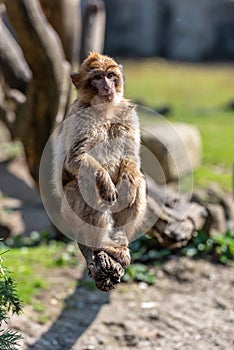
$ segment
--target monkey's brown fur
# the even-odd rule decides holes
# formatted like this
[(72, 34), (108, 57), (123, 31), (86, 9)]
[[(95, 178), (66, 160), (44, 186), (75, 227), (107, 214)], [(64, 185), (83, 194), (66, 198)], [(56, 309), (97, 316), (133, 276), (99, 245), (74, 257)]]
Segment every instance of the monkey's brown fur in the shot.
[[(139, 151), (140, 147), (140, 135), (138, 118), (133, 105), (123, 98), (124, 78), (122, 68), (112, 58), (92, 52), (87, 59), (81, 65), (79, 73), (71, 75), (72, 81), (78, 90), (78, 98), (72, 105), (61, 128), (60, 132), (54, 144), (54, 181), (56, 185), (56, 193), (61, 199), (61, 213), (68, 224), (82, 236), (82, 244), (92, 247), (97, 253), (96, 257), (105, 276), (112, 273), (110, 266), (113, 261), (107, 259), (114, 259), (124, 267), (130, 263), (128, 244), (133, 237), (142, 220), (146, 206), (146, 194), (145, 181), (140, 169)], [(113, 282), (99, 281), (99, 271), (91, 272), (94, 267), (91, 263), (89, 269), (91, 274), (99, 288), (105, 290), (110, 289)], [(118, 277), (121, 266), (116, 266)]]

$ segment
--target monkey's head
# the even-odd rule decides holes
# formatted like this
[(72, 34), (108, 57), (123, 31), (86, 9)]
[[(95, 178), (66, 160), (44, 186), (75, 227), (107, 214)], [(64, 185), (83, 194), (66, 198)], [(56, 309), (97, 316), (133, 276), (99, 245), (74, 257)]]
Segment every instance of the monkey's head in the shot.
[(79, 91), (79, 96), (78, 98), (81, 104), (88, 106), (96, 104), (108, 102), (112, 102), (116, 103), (120, 102), (123, 97), (123, 92), (124, 78), (123, 73), (122, 66), (119, 65), (110, 57), (93, 52), (83, 62), (78, 73), (72, 73), (71, 78), (73, 83)]

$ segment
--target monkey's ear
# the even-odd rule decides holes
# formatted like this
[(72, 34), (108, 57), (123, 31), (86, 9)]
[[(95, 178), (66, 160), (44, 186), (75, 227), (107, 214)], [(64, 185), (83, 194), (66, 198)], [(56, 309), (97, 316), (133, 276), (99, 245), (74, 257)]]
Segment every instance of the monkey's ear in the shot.
[(124, 73), (123, 66), (120, 64), (118, 64), (118, 66), (121, 72)]
[(79, 89), (80, 85), (80, 81), (79, 81), (80, 79), (79, 74), (74, 72), (74, 74), (73, 72), (70, 76), (73, 84), (74, 84), (77, 89)]
[(123, 66), (120, 64), (118, 64), (118, 65), (123, 77), (123, 81), (125, 82), (125, 76)]

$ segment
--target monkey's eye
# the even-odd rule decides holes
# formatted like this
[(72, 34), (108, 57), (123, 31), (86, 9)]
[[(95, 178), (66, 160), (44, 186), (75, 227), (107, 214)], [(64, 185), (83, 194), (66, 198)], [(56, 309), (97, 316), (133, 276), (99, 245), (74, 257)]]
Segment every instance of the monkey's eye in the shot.
[(94, 75), (93, 79), (96, 80), (100, 80), (102, 78), (100, 74), (95, 74), (97, 75)]
[(107, 74), (107, 78), (110, 79), (111, 79), (115, 77), (115, 74), (111, 72)]

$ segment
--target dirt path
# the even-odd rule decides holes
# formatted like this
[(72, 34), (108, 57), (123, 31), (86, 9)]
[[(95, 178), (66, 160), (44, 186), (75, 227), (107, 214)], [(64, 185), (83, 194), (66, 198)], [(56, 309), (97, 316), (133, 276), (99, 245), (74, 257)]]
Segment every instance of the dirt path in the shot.
[[(234, 346), (234, 268), (226, 267), (201, 260), (194, 261), (187, 258), (169, 260), (164, 266), (155, 270), (157, 277), (157, 284), (150, 287), (144, 284), (122, 284), (114, 291), (109, 294), (90, 289), (84, 286), (72, 289), (66, 287), (74, 276), (74, 271), (63, 276), (58, 272), (57, 281), (51, 291), (49, 297), (44, 295), (45, 303), (56, 297), (59, 291), (64, 294), (58, 303), (48, 304), (50, 315), (54, 320), (42, 326), (36, 323), (32, 311), (27, 308), (24, 315), (13, 320), (12, 325), (23, 333), (24, 339), (21, 344), (20, 350), (92, 350), (130, 349), (183, 350), (212, 350), (216, 349), (225, 350), (232, 350)], [(60, 302), (68, 292), (63, 304)], [(54, 273), (53, 278), (57, 279)]]

